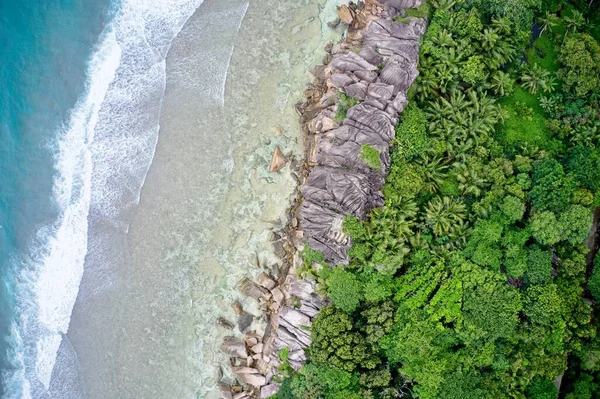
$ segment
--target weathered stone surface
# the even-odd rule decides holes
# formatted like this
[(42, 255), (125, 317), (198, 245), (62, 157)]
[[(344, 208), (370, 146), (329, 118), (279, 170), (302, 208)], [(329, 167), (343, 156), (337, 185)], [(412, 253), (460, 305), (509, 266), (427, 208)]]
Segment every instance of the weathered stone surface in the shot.
[(253, 352), (258, 354), (262, 352), (264, 348), (264, 344), (260, 343), (257, 344), (250, 348), (252, 351)]
[(267, 300), (271, 295), (268, 290), (261, 286), (255, 283), (247, 278), (243, 278), (238, 284), (238, 288), (241, 293), (247, 296), (259, 299)]
[(273, 297), (274, 302), (275, 302), (280, 306), (283, 304), (284, 296), (280, 288), (279, 287), (275, 287), (271, 292)]
[(358, 70), (360, 71), (355, 71), (354, 74), (359, 80), (370, 83), (375, 82), (378, 77), (378, 73), (375, 71), (368, 71)]
[(280, 318), (280, 322), (279, 331), (285, 330), (299, 343), (300, 343), (303, 348), (309, 347), (311, 342), (310, 334), (304, 329), (297, 326), (291, 324), (284, 319)]
[(401, 92), (399, 92), (391, 103), (390, 105), (398, 114), (402, 112), (405, 108), (408, 103), (408, 101), (405, 93)]
[(334, 58), (331, 64), (333, 68), (342, 71), (348, 72), (362, 70), (373, 71), (377, 70), (377, 67), (371, 64), (357, 54), (353, 52), (348, 52), (348, 53), (334, 57)]
[(318, 313), (319, 309), (309, 305), (306, 301), (302, 301), (301, 307), (299, 309), (302, 313), (312, 318), (314, 318)]
[(232, 372), (236, 374), (253, 374), (258, 373), (258, 370), (254, 368), (250, 367), (232, 367)]
[(388, 62), (381, 72), (379, 79), (381, 82), (393, 85), (395, 89), (394, 94), (400, 91), (405, 92), (409, 89), (418, 74), (416, 66), (409, 66), (404, 63)]
[(265, 273), (263, 272), (258, 276), (257, 281), (260, 285), (269, 290), (271, 290), (276, 286), (276, 282), (269, 276)]
[(257, 387), (261, 387), (265, 385), (267, 381), (266, 382), (266, 377), (260, 374), (238, 374), (237, 376), (241, 383), (248, 384)]
[(280, 319), (284, 319), (292, 325), (297, 327), (304, 326), (310, 326), (311, 324), (310, 318), (298, 310), (294, 308), (287, 307), (283, 307), (279, 313)]
[(366, 98), (367, 91), (368, 85), (363, 82), (358, 82), (349, 85), (343, 88), (343, 90), (348, 96), (356, 99), (363, 100)]
[(280, 384), (275, 383), (271, 383), (261, 388), (261, 399), (264, 399), (269, 398), (273, 396), (278, 392), (280, 388)]
[(219, 317), (217, 320), (217, 325), (219, 325), (223, 327), (232, 330), (235, 326), (236, 325), (232, 322), (222, 317)]
[(271, 162), (269, 172), (274, 173), (278, 172), (280, 170), (286, 165), (287, 161), (281, 150), (277, 147), (276, 146)]
[(246, 312), (244, 312), (238, 319), (238, 326), (240, 333), (244, 333), (248, 331), (254, 319), (253, 315)]
[(422, 4), (422, 0), (381, 0), (381, 3), (395, 8), (397, 9), (401, 9), (414, 8), (418, 7)]
[(342, 6), (338, 8), (337, 13), (338, 11), (338, 16), (340, 20), (346, 24), (350, 24), (354, 21), (355, 15), (354, 11), (350, 9), (347, 5), (342, 5)]
[(221, 399), (231, 399), (233, 398), (233, 394), (229, 385), (224, 383), (219, 383), (219, 388), (221, 396)]
[(248, 355), (244, 341), (238, 338), (234, 337), (225, 337), (221, 349), (222, 351), (227, 354), (234, 357), (244, 358), (248, 357)]
[(275, 347), (280, 350), (287, 347), (291, 350), (304, 350), (307, 346), (298, 340), (295, 335), (291, 334), (285, 327), (281, 327), (278, 331), (277, 339), (275, 341)]
[(389, 100), (392, 96), (394, 91), (394, 86), (383, 83), (374, 83), (368, 86), (368, 96), (377, 100), (381, 101), (385, 101)]
[(359, 54), (362, 58), (366, 60), (369, 64), (377, 66), (383, 62), (383, 57), (379, 54), (373, 48), (368, 46), (364, 46), (360, 51)]
[(351, 77), (346, 74), (340, 73), (335, 73), (330, 76), (328, 81), (330, 85), (339, 89), (341, 89), (355, 82)]
[[(335, 223), (334, 219), (343, 221), (343, 214), (350, 214), (359, 218), (364, 218), (368, 209), (382, 205), (382, 194), (376, 190), (383, 184), (383, 177), (374, 174), (369, 176), (360, 173), (349, 171), (341, 167), (318, 166), (313, 169), (301, 191), (305, 199), (300, 210), (303, 230), (309, 234), (316, 231), (308, 231), (311, 220), (318, 223), (318, 220), (314, 220), (315, 213), (323, 212), (323, 208), (329, 208), (337, 214), (328, 212), (322, 216), (327, 216), (331, 223)], [(341, 224), (337, 226), (328, 226), (324, 231), (341, 232)], [(310, 205), (310, 202), (321, 205), (320, 209)]]

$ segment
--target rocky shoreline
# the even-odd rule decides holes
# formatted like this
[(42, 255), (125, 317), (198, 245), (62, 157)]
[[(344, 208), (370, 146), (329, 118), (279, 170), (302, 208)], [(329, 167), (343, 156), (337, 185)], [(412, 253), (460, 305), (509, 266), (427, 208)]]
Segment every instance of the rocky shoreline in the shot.
[[(284, 266), (269, 268), (259, 276), (256, 283), (246, 278), (237, 286), (244, 295), (257, 299), (268, 320), (264, 332), (251, 331), (253, 316), (245, 312), (239, 304), (233, 304), (239, 319), (237, 325), (243, 337), (226, 336), (221, 349), (230, 356), (230, 367), (236, 381), (219, 383), (222, 399), (267, 398), (278, 392), (279, 352), (288, 347), (288, 363), (298, 371), (307, 357), (305, 350), (310, 346), (310, 322), (328, 302), (315, 292), (315, 281), (297, 279), (296, 270), (303, 262), (297, 254), (305, 243), (324, 254), (327, 262), (333, 264), (347, 264), (351, 240), (342, 232), (342, 222), (348, 214), (363, 219), (371, 209), (383, 205), (382, 188), (390, 165), (389, 146), (394, 137), (399, 116), (408, 103), (407, 92), (417, 75), (419, 39), (426, 29), (426, 20), (419, 18), (406, 18), (405, 10), (421, 6), (421, 0), (367, 0), (339, 8), (340, 21), (348, 25), (345, 41), (327, 46), (323, 64), (315, 69), (313, 86), (305, 92), (305, 101), (298, 106), (305, 138), (305, 162), (297, 170), (301, 194), (291, 210), (287, 227), (273, 235), (275, 253), (282, 259)], [(363, 155), (365, 147), (378, 151), (380, 161), (375, 168)], [(340, 93), (358, 102), (343, 114), (340, 102)], [(221, 318), (216, 323), (232, 330), (236, 324)], [(402, 17), (402, 22), (393, 21), (398, 16)]]

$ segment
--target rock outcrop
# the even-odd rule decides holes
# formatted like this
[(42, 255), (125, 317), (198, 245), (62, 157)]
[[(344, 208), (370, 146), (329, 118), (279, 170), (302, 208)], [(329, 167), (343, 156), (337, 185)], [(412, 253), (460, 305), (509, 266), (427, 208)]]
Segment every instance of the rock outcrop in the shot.
[[(407, 91), (417, 76), (418, 42), (427, 27), (424, 19), (411, 19), (407, 24), (395, 23), (392, 18), (403, 13), (403, 9), (420, 6), (421, 0), (367, 0), (340, 8), (339, 17), (348, 27), (345, 43), (326, 46), (325, 64), (314, 70), (315, 82), (305, 93), (305, 102), (298, 106), (305, 136), (306, 162), (298, 172), (301, 197), (291, 211), (289, 224), (284, 231), (276, 233), (275, 252), (285, 260), (284, 268), (275, 268), (272, 274), (262, 273), (255, 282), (245, 278), (237, 285), (241, 293), (257, 300), (268, 319), (264, 333), (251, 332), (253, 316), (245, 312), (239, 304), (234, 304), (242, 337), (226, 337), (221, 349), (230, 356), (230, 366), (236, 380), (219, 384), (222, 398), (269, 398), (279, 391), (278, 369), (282, 364), (278, 353), (287, 347), (289, 365), (298, 371), (307, 359), (306, 350), (311, 344), (310, 328), (313, 319), (327, 302), (316, 293), (314, 281), (298, 279), (295, 268), (301, 261), (296, 252), (306, 244), (323, 253), (330, 264), (347, 263), (351, 240), (343, 233), (342, 224), (347, 214), (363, 219), (371, 209), (383, 205), (382, 188), (390, 167), (389, 145), (395, 136), (395, 128), (400, 114), (407, 105)], [(380, 153), (380, 168), (374, 169), (363, 160), (362, 151), (366, 144)], [(337, 103), (340, 92), (360, 102), (347, 110), (343, 121), (339, 119), (341, 105)], [(216, 322), (224, 328), (233, 329), (233, 323), (222, 318)]]
[[(407, 104), (407, 92), (417, 76), (418, 50), (419, 39), (426, 29), (426, 20), (415, 18), (406, 23), (396, 23), (389, 17), (373, 20), (362, 32), (362, 48), (358, 53), (348, 50), (335, 54), (330, 65), (326, 85), (362, 102), (347, 111), (347, 118), (338, 126), (322, 123), (330, 119), (338, 105), (328, 106), (309, 123), (314, 140), (313, 153), (309, 158), (315, 165), (301, 189), (304, 200), (300, 210), (300, 224), (311, 247), (324, 253), (327, 261), (333, 264), (347, 263), (351, 240), (343, 233), (342, 224), (347, 214), (363, 219), (370, 209), (383, 205), (382, 187), (390, 166), (389, 145), (395, 136), (394, 128), (401, 113)], [(368, 145), (380, 152), (381, 168), (376, 170), (370, 167), (361, 157), (362, 145)], [(388, 0), (383, 3), (393, 7), (387, 9), (388, 15), (399, 9), (421, 5), (419, 0)]]

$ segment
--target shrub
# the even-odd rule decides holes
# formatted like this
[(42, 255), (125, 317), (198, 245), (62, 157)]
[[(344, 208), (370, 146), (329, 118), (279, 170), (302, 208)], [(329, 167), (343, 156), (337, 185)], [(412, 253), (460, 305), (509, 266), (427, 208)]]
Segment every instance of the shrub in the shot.
[(331, 299), (335, 306), (345, 312), (352, 313), (358, 307), (363, 296), (363, 290), (362, 285), (355, 275), (341, 268), (335, 268), (332, 272), (328, 280), (328, 292)]
[(360, 158), (366, 162), (368, 166), (374, 169), (381, 169), (381, 163), (380, 154), (378, 150), (369, 145), (361, 145), (361, 153)]

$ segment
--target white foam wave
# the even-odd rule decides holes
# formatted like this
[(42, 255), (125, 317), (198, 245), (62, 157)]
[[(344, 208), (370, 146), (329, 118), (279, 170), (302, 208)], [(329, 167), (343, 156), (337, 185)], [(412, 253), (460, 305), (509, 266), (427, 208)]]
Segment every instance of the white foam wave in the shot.
[(204, 0), (123, 0), (89, 64), (87, 90), (72, 112), (67, 126), (60, 132), (55, 166), (57, 170), (53, 193), (61, 213), (55, 223), (40, 230), (31, 246), (32, 250), (27, 259), (23, 259), (19, 279), (18, 309), (20, 317), (11, 337), (13, 341), (15, 369), (9, 376), (3, 376), (3, 382), (20, 378), (20, 399), (49, 397), (47, 393), (63, 334), (67, 333), (74, 304), (77, 297), (88, 246), (88, 222), (101, 219), (120, 223), (139, 200), (139, 195), (154, 154), (158, 136), (160, 111), (166, 83), (165, 59), (172, 40)]
[(17, 304), (19, 318), (18, 328), (14, 326), (11, 336), (15, 350), (14, 357), (19, 363), (10, 379), (21, 378), (20, 398), (43, 397), (43, 390), (48, 388), (57, 352), (64, 334), (68, 331), (71, 314), (78, 292), (79, 285), (83, 274), (83, 264), (87, 249), (88, 214), (90, 205), (92, 164), (89, 145), (92, 141), (100, 107), (118, 68), (121, 52), (114, 30), (108, 28), (103, 33), (98, 47), (89, 63), (85, 95), (78, 102), (70, 114), (69, 121), (59, 132), (55, 157), (56, 176), (53, 185), (54, 200), (60, 212), (58, 218), (54, 223), (39, 230), (36, 235), (29, 254), (22, 259), (18, 281)]

